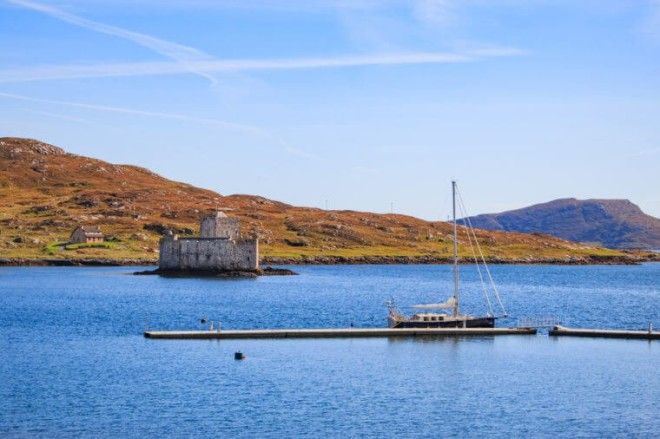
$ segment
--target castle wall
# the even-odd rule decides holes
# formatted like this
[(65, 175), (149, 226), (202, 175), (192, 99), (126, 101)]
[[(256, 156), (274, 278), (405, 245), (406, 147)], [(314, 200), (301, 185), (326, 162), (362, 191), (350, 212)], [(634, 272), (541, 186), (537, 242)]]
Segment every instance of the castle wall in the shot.
[(236, 270), (255, 270), (259, 268), (258, 239), (236, 240), (213, 238), (184, 238), (178, 239), (171, 237), (166, 237), (161, 240), (160, 247), (160, 257), (159, 268), (169, 270), (202, 270), (213, 271)]
[(177, 237), (168, 236), (161, 238), (159, 245), (159, 269), (173, 270), (178, 269), (179, 263), (179, 251), (180, 247)]
[(235, 218), (217, 215), (210, 215), (203, 218), (200, 225), (200, 238), (226, 238), (235, 240), (240, 238), (240, 233), (239, 220)]

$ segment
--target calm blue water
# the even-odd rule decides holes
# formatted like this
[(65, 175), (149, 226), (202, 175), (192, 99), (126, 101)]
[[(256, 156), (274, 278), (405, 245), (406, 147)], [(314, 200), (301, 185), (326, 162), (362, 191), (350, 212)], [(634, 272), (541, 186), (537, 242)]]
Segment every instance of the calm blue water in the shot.
[[(660, 428), (660, 346), (659, 342), (587, 339), (551, 339), (544, 336), (455, 339), (389, 339), (178, 341), (144, 340), (143, 329), (197, 329), (200, 316), (221, 320), (225, 328), (385, 326), (384, 301), (392, 295), (400, 305), (443, 299), (451, 287), (450, 266), (312, 266), (295, 268), (301, 276), (260, 278), (256, 280), (180, 279), (128, 275), (132, 268), (0, 268), (0, 436), (87, 437), (187, 436), (288, 437), (297, 436), (364, 437), (512, 436), (517, 437), (656, 437)], [(515, 316), (559, 316), (565, 325), (633, 328), (660, 327), (660, 263), (637, 266), (492, 266), (509, 313)], [(474, 267), (463, 267), (465, 309), (477, 313), (484, 308)], [(244, 362), (233, 361), (233, 352), (240, 349), (249, 357)]]

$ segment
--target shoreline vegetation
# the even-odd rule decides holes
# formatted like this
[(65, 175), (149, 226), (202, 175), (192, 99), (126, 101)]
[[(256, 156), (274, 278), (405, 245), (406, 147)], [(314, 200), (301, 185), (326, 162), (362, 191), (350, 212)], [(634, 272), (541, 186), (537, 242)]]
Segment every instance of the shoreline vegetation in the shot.
[[(379, 256), (313, 256), (291, 257), (263, 257), (260, 264), (264, 266), (277, 265), (345, 265), (375, 264), (385, 265), (402, 264), (439, 265), (452, 264), (451, 257), (423, 256)], [(539, 258), (535, 257), (515, 258), (506, 258), (486, 257), (487, 264), (523, 265), (633, 265), (648, 262), (660, 262), (660, 254), (644, 252), (640, 254), (570, 256), (562, 258)], [(128, 259), (104, 258), (0, 258), (0, 266), (153, 266), (158, 265), (157, 259), (132, 258)], [(464, 257), (459, 259), (460, 264), (466, 265), (475, 264), (473, 259)]]

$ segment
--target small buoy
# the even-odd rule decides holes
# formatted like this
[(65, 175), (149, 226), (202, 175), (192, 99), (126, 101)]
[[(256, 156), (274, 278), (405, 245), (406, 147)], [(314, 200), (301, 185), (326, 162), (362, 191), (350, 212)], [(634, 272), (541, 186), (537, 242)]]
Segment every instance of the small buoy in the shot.
[(202, 318), (201, 320), (200, 318), (200, 322), (201, 324), (205, 324), (207, 323), (207, 319), (206, 318)]
[(239, 351), (237, 351), (236, 353), (235, 351), (234, 358), (236, 360), (243, 360), (245, 357), (243, 353)]

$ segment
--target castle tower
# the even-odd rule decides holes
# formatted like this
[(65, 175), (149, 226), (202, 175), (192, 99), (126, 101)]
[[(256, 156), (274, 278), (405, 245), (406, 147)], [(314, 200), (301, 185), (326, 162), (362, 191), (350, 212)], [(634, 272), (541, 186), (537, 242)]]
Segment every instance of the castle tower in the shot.
[(255, 271), (259, 269), (259, 247), (258, 239), (241, 239), (239, 228), (239, 220), (235, 218), (230, 218), (222, 212), (215, 212), (202, 218), (200, 229), (200, 237), (179, 237), (170, 233), (161, 238), (160, 243), (159, 268), (165, 271), (188, 271), (211, 272), (244, 271)]
[(239, 221), (235, 218), (230, 218), (224, 213), (220, 211), (217, 211), (202, 218), (200, 228), (200, 238), (221, 238), (233, 240), (239, 239), (240, 235)]

